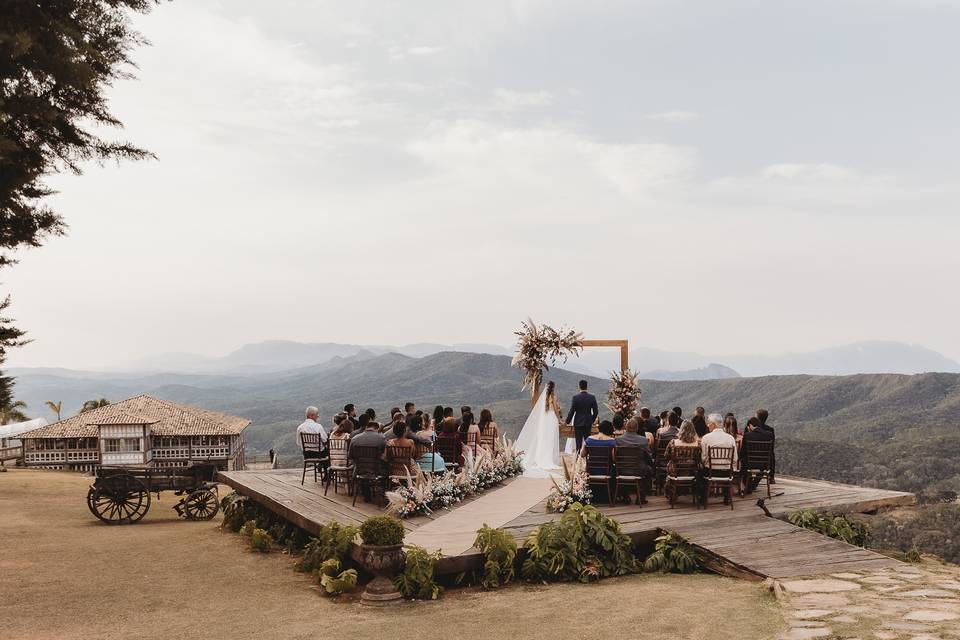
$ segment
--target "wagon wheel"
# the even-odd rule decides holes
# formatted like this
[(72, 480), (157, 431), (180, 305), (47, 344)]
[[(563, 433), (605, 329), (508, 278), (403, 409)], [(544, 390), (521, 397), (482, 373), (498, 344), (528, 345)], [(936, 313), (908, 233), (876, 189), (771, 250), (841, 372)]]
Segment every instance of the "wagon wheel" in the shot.
[(141, 520), (149, 509), (151, 500), (145, 484), (141, 480), (130, 475), (121, 475), (98, 478), (93, 486), (88, 490), (87, 501), (88, 507), (92, 514), (102, 521), (108, 524), (132, 523)]
[(186, 518), (192, 520), (210, 520), (219, 512), (219, 501), (216, 492), (209, 489), (201, 489), (191, 493), (184, 499), (182, 509)]

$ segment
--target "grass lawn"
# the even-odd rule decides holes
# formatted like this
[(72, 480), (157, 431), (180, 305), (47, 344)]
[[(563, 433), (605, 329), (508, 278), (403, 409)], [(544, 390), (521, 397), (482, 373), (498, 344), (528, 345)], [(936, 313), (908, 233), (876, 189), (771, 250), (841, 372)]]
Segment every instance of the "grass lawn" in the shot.
[(249, 552), (238, 535), (220, 533), (217, 522), (188, 522), (175, 517), (173, 494), (162, 494), (141, 524), (109, 527), (96, 520), (86, 509), (85, 496), (91, 479), (67, 472), (12, 470), (0, 475), (0, 635), (4, 638), (304, 638), (333, 637), (353, 640), (456, 636), (499, 640), (588, 638), (592, 640), (654, 638), (720, 640), (773, 638), (784, 628), (782, 610), (759, 585), (706, 575), (684, 576), (639, 575), (586, 585), (514, 586), (494, 593), (470, 589), (447, 591), (439, 602), (405, 604), (383, 610), (325, 599), (307, 576), (292, 571), (293, 559), (279, 553), (264, 555)]

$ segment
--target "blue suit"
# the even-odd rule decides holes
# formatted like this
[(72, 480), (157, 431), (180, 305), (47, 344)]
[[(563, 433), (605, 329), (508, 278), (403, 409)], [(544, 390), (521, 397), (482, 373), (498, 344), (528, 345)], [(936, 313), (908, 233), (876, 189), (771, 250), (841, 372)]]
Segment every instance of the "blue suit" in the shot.
[(567, 424), (573, 424), (576, 441), (576, 445), (577, 451), (580, 451), (584, 440), (591, 434), (592, 427), (599, 413), (596, 397), (584, 390), (572, 397), (570, 410), (566, 419)]

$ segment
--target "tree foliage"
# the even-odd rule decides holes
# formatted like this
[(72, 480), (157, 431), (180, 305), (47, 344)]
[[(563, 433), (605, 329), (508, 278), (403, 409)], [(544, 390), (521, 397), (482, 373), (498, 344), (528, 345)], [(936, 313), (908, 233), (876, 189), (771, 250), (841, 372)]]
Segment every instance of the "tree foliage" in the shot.
[(80, 174), (82, 162), (90, 160), (143, 159), (150, 153), (127, 142), (106, 141), (92, 131), (96, 128), (123, 126), (110, 111), (105, 91), (117, 80), (131, 78), (131, 50), (146, 42), (131, 26), (130, 15), (148, 12), (157, 0), (4, 0), (0, 5), (0, 250), (0, 267), (14, 262), (8, 251), (23, 246), (39, 246), (46, 236), (64, 233), (65, 227), (62, 217), (41, 201), (53, 192), (43, 181), (44, 176), (64, 169)]

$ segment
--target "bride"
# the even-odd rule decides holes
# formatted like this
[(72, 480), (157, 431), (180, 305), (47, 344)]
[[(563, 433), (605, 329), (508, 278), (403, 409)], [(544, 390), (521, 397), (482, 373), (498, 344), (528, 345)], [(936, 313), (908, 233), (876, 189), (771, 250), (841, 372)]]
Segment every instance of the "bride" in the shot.
[(555, 392), (555, 382), (550, 381), (535, 403), (515, 443), (517, 449), (524, 452), (523, 464), (525, 469), (524, 476), (531, 477), (548, 477), (551, 471), (560, 469), (559, 429), (561, 418), (560, 408)]

